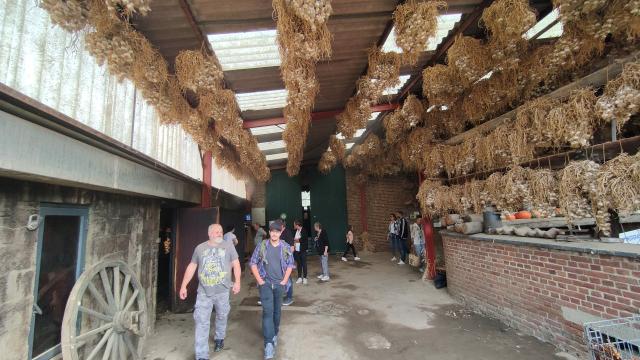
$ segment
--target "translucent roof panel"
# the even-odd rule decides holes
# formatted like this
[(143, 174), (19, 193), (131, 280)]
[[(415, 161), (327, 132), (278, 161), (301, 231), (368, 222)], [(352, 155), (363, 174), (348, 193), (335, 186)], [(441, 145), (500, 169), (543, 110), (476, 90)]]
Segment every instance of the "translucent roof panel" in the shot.
[(276, 140), (278, 141), (273, 141), (258, 143), (258, 146), (260, 150), (264, 151), (266, 150), (283, 149), (285, 148), (285, 144), (283, 140)]
[(260, 135), (264, 135), (278, 133), (282, 132), (286, 128), (286, 124), (281, 124), (283, 125), (272, 125), (253, 128), (250, 128), (252, 135), (256, 136)]
[(409, 79), (411, 75), (401, 75), (399, 78), (400, 81), (398, 85), (394, 87), (385, 89), (382, 94), (385, 95), (390, 95), (397, 94), (400, 89), (404, 86)]
[(275, 108), (283, 108), (286, 104), (287, 92), (284, 88), (279, 90), (275, 90), (246, 93), (236, 93), (236, 97), (241, 111), (270, 109)]
[(354, 137), (355, 138), (359, 138), (366, 130), (367, 129), (358, 129), (355, 134)]
[(351, 142), (352, 143), (346, 143), (346, 145), (345, 145), (347, 150), (352, 148), (353, 147), (355, 143)]
[[(437, 17), (437, 28), (435, 37), (429, 38), (426, 51), (434, 51), (437, 47), (448, 34), (451, 29), (460, 21), (462, 14), (444, 14)], [(395, 39), (395, 26), (387, 37), (383, 45), (382, 50), (385, 52), (394, 52), (401, 53), (402, 51), (397, 45)]]
[(208, 39), (216, 55), (220, 62), (223, 71), (237, 70), (279, 66), (281, 62), (276, 39), (276, 30), (264, 30), (262, 31), (256, 31), (221, 34), (209, 34)]
[[(530, 39), (538, 34), (537, 39), (555, 38), (561, 36), (563, 32), (563, 29), (561, 21), (558, 21), (559, 14), (559, 10), (556, 8), (548, 14), (525, 33), (523, 36), (526, 39)], [(545, 31), (541, 33), (542, 31), (554, 22), (556, 23)]]
[(282, 153), (266, 155), (266, 160), (269, 161), (281, 159), (284, 159), (288, 157), (288, 153), (284, 152), (286, 153)]

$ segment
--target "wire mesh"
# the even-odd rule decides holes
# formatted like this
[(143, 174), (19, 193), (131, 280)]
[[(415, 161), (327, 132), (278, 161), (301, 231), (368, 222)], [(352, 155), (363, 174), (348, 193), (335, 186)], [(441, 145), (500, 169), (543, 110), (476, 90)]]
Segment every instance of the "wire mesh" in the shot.
[(592, 360), (640, 360), (640, 315), (633, 315), (635, 316), (607, 320), (585, 323), (584, 326), (585, 335), (590, 354)]

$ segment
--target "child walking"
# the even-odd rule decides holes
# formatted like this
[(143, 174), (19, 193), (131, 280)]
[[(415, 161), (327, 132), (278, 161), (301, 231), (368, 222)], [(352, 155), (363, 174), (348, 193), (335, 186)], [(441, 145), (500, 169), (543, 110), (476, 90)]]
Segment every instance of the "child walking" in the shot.
[(348, 225), (347, 229), (346, 238), (346, 246), (345, 251), (342, 257), (342, 261), (347, 261), (346, 255), (347, 256), (350, 250), (352, 251), (354, 258), (355, 261), (361, 260), (360, 259), (357, 255), (355, 247), (353, 243), (354, 241), (354, 237), (352, 225)]

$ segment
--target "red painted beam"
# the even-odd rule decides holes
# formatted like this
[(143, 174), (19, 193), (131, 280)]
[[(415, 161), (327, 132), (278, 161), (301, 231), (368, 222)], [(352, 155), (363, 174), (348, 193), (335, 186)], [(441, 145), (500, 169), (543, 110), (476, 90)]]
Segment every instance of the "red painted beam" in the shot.
[(212, 155), (210, 151), (205, 151), (202, 158), (203, 177), (201, 197), (201, 202), (200, 206), (203, 208), (207, 208), (211, 207), (212, 178)]
[[(432, 219), (428, 217), (423, 214), (422, 221), (422, 227), (424, 235), (425, 241), (425, 258), (427, 263), (426, 274), (427, 279), (431, 280), (435, 280), (436, 271), (436, 267), (435, 244), (434, 240), (433, 231)], [(418, 171), (419, 182), (420, 186), (425, 179), (422, 171)]]
[[(280, 125), (286, 123), (286, 119), (283, 117), (274, 117), (276, 118), (271, 118), (251, 120), (245, 120), (243, 123), (243, 127), (246, 129), (272, 125)], [(344, 111), (344, 109), (335, 110), (316, 112), (312, 112), (311, 117), (312, 121), (316, 121), (320, 120), (334, 117), (338, 115)], [(389, 103), (385, 104), (376, 105), (371, 107), (372, 112), (380, 112), (393, 110), (399, 107), (399, 103)]]

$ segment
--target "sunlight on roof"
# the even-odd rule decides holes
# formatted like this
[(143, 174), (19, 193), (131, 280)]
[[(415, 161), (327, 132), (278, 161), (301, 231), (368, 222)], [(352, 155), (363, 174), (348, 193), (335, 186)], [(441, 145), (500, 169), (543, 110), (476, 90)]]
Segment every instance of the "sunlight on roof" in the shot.
[(263, 30), (259, 31), (242, 32), (222, 34), (209, 34), (208, 39), (216, 55), (220, 62), (223, 71), (237, 70), (279, 66), (281, 62), (278, 48), (276, 40), (277, 35), (276, 30)]

